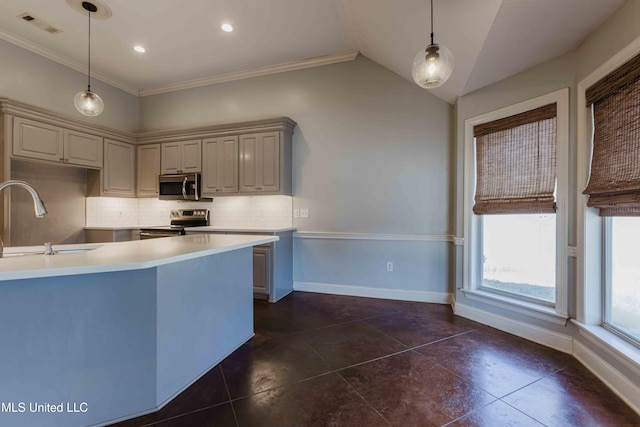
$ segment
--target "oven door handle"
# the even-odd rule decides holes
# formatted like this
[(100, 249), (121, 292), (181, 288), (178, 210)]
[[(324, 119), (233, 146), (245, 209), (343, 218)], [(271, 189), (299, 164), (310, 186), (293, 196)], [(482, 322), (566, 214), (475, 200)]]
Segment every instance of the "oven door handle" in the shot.
[(183, 199), (187, 200), (186, 186), (187, 182), (187, 178), (185, 175), (182, 185), (182, 191)]

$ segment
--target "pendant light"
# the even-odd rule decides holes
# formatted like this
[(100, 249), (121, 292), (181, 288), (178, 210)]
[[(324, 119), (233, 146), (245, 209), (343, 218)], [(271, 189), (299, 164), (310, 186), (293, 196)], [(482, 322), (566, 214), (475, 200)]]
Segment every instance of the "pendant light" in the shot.
[(426, 89), (430, 89), (438, 87), (445, 83), (450, 76), (453, 70), (453, 56), (450, 50), (443, 46), (434, 43), (433, 20), (433, 0), (431, 0), (431, 42), (424, 51), (422, 49), (415, 57), (412, 66), (412, 75), (415, 82), (420, 86)]
[(93, 4), (89, 2), (82, 2), (82, 6), (88, 13), (89, 28), (88, 33), (88, 89), (77, 93), (74, 98), (74, 104), (77, 110), (83, 115), (93, 117), (100, 115), (104, 108), (104, 104), (100, 96), (91, 91), (91, 78), (90, 74), (91, 68), (91, 13), (97, 12), (97, 7)]

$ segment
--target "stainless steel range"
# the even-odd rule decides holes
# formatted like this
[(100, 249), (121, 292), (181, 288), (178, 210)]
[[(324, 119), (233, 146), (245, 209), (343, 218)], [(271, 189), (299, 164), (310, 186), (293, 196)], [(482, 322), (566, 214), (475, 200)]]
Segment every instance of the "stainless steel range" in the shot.
[(171, 222), (171, 226), (159, 226), (155, 227), (141, 228), (140, 233), (140, 240), (146, 239), (177, 236), (185, 234), (185, 228), (189, 227), (204, 226), (209, 226), (209, 210), (203, 209), (180, 209), (178, 210), (172, 210), (170, 216)]

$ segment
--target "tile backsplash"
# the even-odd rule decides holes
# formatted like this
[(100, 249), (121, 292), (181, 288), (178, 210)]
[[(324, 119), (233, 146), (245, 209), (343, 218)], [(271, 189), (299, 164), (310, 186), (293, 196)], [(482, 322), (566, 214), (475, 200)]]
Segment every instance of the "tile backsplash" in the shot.
[(205, 208), (210, 210), (210, 225), (214, 226), (237, 227), (254, 227), (259, 226), (279, 228), (292, 226), (292, 196), (233, 196), (216, 198), (211, 202), (177, 202), (146, 198), (136, 199), (101, 197), (86, 197), (86, 226), (91, 227), (149, 226), (170, 224), (169, 214), (172, 209)]

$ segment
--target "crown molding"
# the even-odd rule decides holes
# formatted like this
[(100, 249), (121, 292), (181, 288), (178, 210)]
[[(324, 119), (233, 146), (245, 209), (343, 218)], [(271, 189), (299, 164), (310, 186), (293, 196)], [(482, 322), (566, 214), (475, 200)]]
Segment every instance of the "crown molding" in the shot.
[(58, 126), (82, 132), (85, 132), (129, 143), (135, 143), (137, 138), (137, 133), (119, 130), (105, 126), (99, 125), (92, 122), (49, 110), (44, 108), (38, 107), (7, 98), (0, 97), (0, 113), (7, 114), (30, 119), (49, 124), (54, 126)]
[(136, 134), (136, 144), (142, 144), (172, 142), (185, 140), (209, 138), (213, 136), (217, 137), (243, 134), (243, 133), (266, 132), (281, 131), (292, 133), (297, 123), (288, 117), (273, 117), (257, 120), (204, 126), (188, 128), (183, 128), (154, 131), (140, 132)]
[[(86, 74), (88, 70), (86, 66), (56, 53), (51, 50), (0, 29), (0, 38), (6, 41), (31, 52), (79, 72)], [(109, 75), (93, 70), (91, 77), (136, 96), (139, 96), (139, 91), (135, 88), (108, 76)]]
[(177, 83), (153, 87), (140, 90), (138, 95), (141, 97), (199, 87), (251, 78), (285, 72), (315, 67), (343, 62), (352, 61), (358, 56), (359, 51), (347, 51), (333, 54), (280, 64), (224, 74)]
[[(99, 71), (92, 71), (92, 77), (135, 96), (141, 97), (222, 83), (279, 73), (350, 61), (354, 60), (358, 55), (359, 51), (346, 51), (302, 60), (230, 73), (148, 88), (140, 90)], [(88, 71), (86, 66), (42, 46), (0, 29), (0, 39), (79, 72), (86, 74)]]

